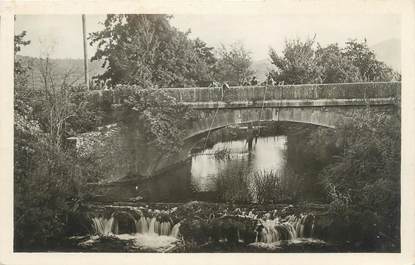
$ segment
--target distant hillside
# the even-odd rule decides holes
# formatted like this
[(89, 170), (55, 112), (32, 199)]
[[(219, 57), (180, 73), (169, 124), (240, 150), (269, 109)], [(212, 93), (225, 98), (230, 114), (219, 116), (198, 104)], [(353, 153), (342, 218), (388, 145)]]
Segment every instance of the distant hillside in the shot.
[[(84, 65), (82, 59), (50, 59), (51, 69), (54, 80), (59, 87), (64, 80), (66, 75), (66, 82), (70, 84), (77, 85), (84, 83)], [(19, 60), (25, 65), (30, 66), (29, 77), (29, 85), (33, 88), (39, 88), (42, 86), (41, 63), (40, 59), (32, 57), (24, 56), (17, 56), (17, 60)], [(102, 62), (93, 61), (88, 63), (88, 67), (89, 77), (91, 78), (96, 75), (104, 72), (104, 68), (102, 68)]]
[(376, 55), (376, 56), (379, 60), (384, 62), (395, 70), (399, 72), (401, 72), (401, 43), (399, 39), (390, 39), (383, 41), (374, 45), (371, 47), (374, 51)]

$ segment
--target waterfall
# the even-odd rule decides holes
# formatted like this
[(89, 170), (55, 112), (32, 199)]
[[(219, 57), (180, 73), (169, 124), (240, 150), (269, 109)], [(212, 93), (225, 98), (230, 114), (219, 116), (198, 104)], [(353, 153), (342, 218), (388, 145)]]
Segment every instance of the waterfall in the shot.
[(150, 234), (154, 234), (155, 232), (155, 227), (156, 219), (157, 218), (153, 217), (150, 222), (148, 231)]
[(114, 225), (114, 218), (112, 215), (109, 219), (102, 217), (93, 217), (92, 220), (94, 233), (100, 235), (109, 235), (113, 233)]
[(289, 235), (289, 239), (292, 239), (297, 238), (297, 233), (294, 227), (289, 223), (284, 223), (282, 224), (288, 231)]
[(137, 221), (136, 222), (136, 232), (144, 234), (144, 233), (148, 233), (149, 225), (149, 224), (147, 220), (148, 219), (143, 216)]
[(274, 219), (276, 220), (266, 220), (262, 222), (263, 229), (259, 232), (259, 238), (261, 242), (268, 243), (279, 241), (279, 234), (277, 230), (276, 229), (276, 221), (278, 220)]
[[(158, 221), (156, 217), (151, 218), (142, 216), (138, 220), (134, 220), (135, 222), (135, 232), (139, 234), (155, 235), (166, 236), (178, 237), (180, 225), (180, 223), (175, 224), (174, 226), (168, 221), (164, 221), (162, 222)], [(118, 224), (117, 219), (112, 216), (110, 218), (100, 217), (92, 217), (92, 226), (94, 234), (99, 235), (105, 235), (118, 234)]]
[(281, 223), (278, 218), (272, 219), (261, 220), (259, 224), (258, 235), (257, 233), (256, 242), (270, 243), (275, 242), (282, 240), (294, 240), (292, 239), (311, 237), (313, 234), (314, 227), (314, 223), (315, 219), (313, 215), (301, 215), (298, 217), (291, 215), (285, 218)]
[(172, 227), (171, 223), (167, 221), (159, 222), (156, 217), (152, 217), (151, 219), (147, 217), (147, 218), (143, 216), (137, 221), (136, 222), (136, 232), (140, 234), (151, 234), (176, 237), (178, 236), (180, 224), (178, 223), (176, 224)]
[(171, 231), (171, 226), (170, 222), (162, 222), (160, 225), (160, 235), (169, 235)]
[(179, 235), (179, 233), (180, 223), (178, 223), (174, 225), (171, 231), (170, 235), (177, 238)]
[(153, 233), (161, 235), (160, 234), (160, 222), (157, 221), (157, 219), (154, 223), (154, 229)]

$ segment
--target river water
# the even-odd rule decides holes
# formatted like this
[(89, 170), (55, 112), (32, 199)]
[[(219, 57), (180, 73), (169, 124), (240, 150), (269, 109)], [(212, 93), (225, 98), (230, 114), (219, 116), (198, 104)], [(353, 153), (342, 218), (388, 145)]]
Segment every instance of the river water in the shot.
[[(301, 133), (279, 134), (277, 135), (264, 135), (252, 138), (246, 137), (239, 137), (239, 139), (227, 140), (220, 139), (208, 148), (202, 148), (197, 152), (193, 152), (191, 159), (178, 167), (152, 179), (148, 186), (148, 193), (146, 197), (151, 201), (172, 202), (185, 202), (194, 200), (214, 202), (259, 203), (276, 202), (309, 199), (304, 197), (315, 197), (318, 182), (316, 178), (321, 161), (315, 161), (315, 147), (309, 145), (307, 134)], [(318, 145), (317, 149), (325, 150), (324, 144)], [(307, 150), (314, 150), (308, 153)]]
[(334, 137), (325, 137), (325, 133), (332, 131), (322, 128), (302, 128), (291, 126), (287, 130), (277, 131), (272, 128), (256, 137), (250, 137), (243, 128), (237, 128), (229, 133), (218, 133), (211, 135), (211, 140), (204, 138), (195, 143), (191, 156), (186, 162), (168, 170), (163, 174), (143, 181), (125, 182), (118, 186), (111, 186), (107, 193), (121, 197), (110, 200), (106, 205), (98, 204), (88, 214), (92, 225), (88, 236), (76, 239), (75, 250), (89, 251), (160, 252), (316, 252), (344, 251), (355, 248), (347, 242), (343, 242), (342, 226), (334, 223), (327, 214), (327, 207), (324, 203), (325, 191), (319, 176), (323, 168), (332, 161), (333, 154), (339, 144)]
[[(287, 140), (287, 136), (275, 136), (271, 137), (260, 137), (252, 141), (251, 149), (247, 140), (240, 140), (225, 142), (221, 142), (216, 144), (211, 148), (197, 154), (193, 154), (191, 165), (191, 183), (193, 191), (203, 192), (216, 191), (218, 177), (241, 171), (245, 174), (250, 175), (259, 172), (280, 172), (286, 165), (286, 159), (285, 155)], [(214, 156), (221, 151), (228, 153), (227, 157), (222, 159)]]
[[(109, 204), (102, 209), (92, 211), (92, 237), (79, 244), (84, 249), (106, 249), (105, 244), (110, 244), (110, 251), (121, 250), (113, 245), (122, 244), (124, 251), (170, 251), (184, 242), (196, 242), (196, 248), (190, 251), (214, 252), (217, 247), (221, 251), (225, 251), (219, 246), (226, 245), (233, 246), (232, 251), (301, 251), (305, 251), (304, 246), (318, 251), (326, 247), (326, 243), (318, 239), (320, 231), (316, 228), (321, 219), (319, 216), (320, 208), (303, 208), (295, 206), (297, 202), (310, 200), (306, 194), (316, 195), (317, 185), (318, 162), (316, 150), (324, 151), (324, 144), (309, 144), (314, 142), (304, 130), (294, 130), (302, 133), (282, 133), (271, 130), (273, 134), (262, 133), (256, 137), (247, 137), (246, 130), (236, 128), (232, 137), (214, 134), (209, 145), (203, 138), (196, 144), (191, 156), (187, 161), (168, 171), (141, 184), (145, 191), (137, 189), (141, 183), (125, 183), (119, 192), (110, 192), (114, 194), (121, 194), (125, 197), (142, 196), (138, 203), (118, 200), (121, 206)], [(198, 248), (207, 245), (207, 250)]]

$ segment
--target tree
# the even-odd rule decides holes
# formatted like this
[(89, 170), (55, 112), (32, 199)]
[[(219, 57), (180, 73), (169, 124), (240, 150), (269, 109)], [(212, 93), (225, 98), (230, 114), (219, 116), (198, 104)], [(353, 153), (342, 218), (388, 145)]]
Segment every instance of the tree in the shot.
[(28, 66), (23, 64), (23, 62), (16, 57), (17, 53), (21, 51), (21, 48), (25, 46), (30, 44), (30, 41), (25, 39), (27, 32), (23, 31), (19, 34), (14, 36), (14, 74), (15, 72), (14, 78), (15, 88), (21, 91), (21, 89), (25, 87), (27, 85), (28, 77), (28, 72), (29, 68)]
[(309, 39), (303, 42), (298, 39), (286, 41), (282, 56), (279, 56), (275, 50), (271, 48), (269, 54), (272, 64), (275, 65), (276, 69), (270, 73), (274, 80), (278, 82), (284, 82), (290, 84), (321, 83), (320, 72), (317, 62), (315, 52), (313, 46), (315, 42), (314, 39)]
[(193, 41), (193, 48), (196, 56), (193, 57), (193, 61), (194, 65), (190, 73), (190, 78), (194, 81), (197, 86), (208, 86), (214, 80), (214, 76), (216, 69), (216, 65), (217, 59), (214, 54), (214, 47), (208, 47), (207, 44), (198, 38)]
[(304, 42), (298, 39), (286, 41), (284, 49), (280, 57), (275, 50), (271, 48), (269, 53), (272, 63), (277, 68), (269, 73), (275, 81), (290, 84), (319, 83), (367, 82), (400, 80), (400, 75), (394, 71), (384, 63), (377, 60), (375, 54), (367, 45), (367, 41), (360, 42), (353, 40), (346, 42), (345, 48), (339, 48), (338, 44), (333, 44), (323, 47), (317, 43), (317, 48), (313, 48), (315, 43), (314, 39), (309, 39)]
[(360, 78), (359, 68), (354, 65), (352, 61), (344, 55), (342, 51), (337, 44), (331, 44), (326, 47), (322, 48), (319, 44), (316, 51), (316, 62), (318, 66), (321, 70), (321, 79), (322, 83), (337, 83), (358, 82)]
[[(19, 34), (14, 36), (14, 52), (15, 56), (18, 52), (20, 52), (22, 47), (30, 44), (30, 41), (24, 39), (27, 33), (26, 31), (23, 31)], [(17, 75), (20, 75), (24, 73), (26, 69), (26, 68), (22, 66), (20, 60), (15, 60), (15, 71)]]
[(217, 81), (226, 82), (232, 85), (241, 85), (247, 82), (250, 78), (254, 72), (250, 68), (252, 64), (252, 60), (250, 54), (244, 47), (241, 43), (236, 42), (228, 48), (222, 44), (218, 51), (218, 59), (216, 69), (216, 73)]
[(164, 87), (175, 87), (192, 86), (206, 80), (206, 71), (214, 62), (209, 48), (200, 40), (191, 41), (188, 37), (188, 33), (181, 32), (169, 24), (170, 15), (108, 15), (104, 23), (105, 28), (101, 31), (95, 32), (90, 35), (91, 44), (97, 44), (98, 50), (91, 60), (104, 60), (103, 65), (107, 70), (97, 78), (109, 82), (113, 85), (120, 84), (138, 85), (144, 88), (153, 86)]
[[(117, 161), (122, 157), (127, 166), (129, 175), (140, 176), (150, 176), (152, 171), (151, 165), (156, 165), (159, 161), (178, 153), (181, 147), (185, 125), (190, 115), (188, 109), (171, 97), (163, 89), (152, 89), (156, 87), (173, 87), (192, 86), (206, 84), (212, 77), (211, 72), (214, 68), (216, 60), (211, 47), (199, 39), (192, 40), (188, 38), (188, 33), (184, 33), (171, 26), (169, 22), (170, 16), (166, 15), (108, 15), (104, 24), (105, 29), (90, 35), (91, 44), (97, 43), (98, 49), (92, 60), (104, 60), (107, 71), (97, 78), (108, 81), (113, 85), (125, 84), (130, 86), (132, 94), (122, 105), (123, 112), (119, 120), (120, 130), (107, 140), (103, 147), (112, 149), (100, 159), (104, 161)], [(115, 141), (119, 149), (111, 148)]]
[(397, 74), (389, 67), (384, 63), (376, 59), (374, 51), (369, 48), (366, 39), (360, 42), (356, 40), (351, 40), (346, 42), (346, 46), (344, 50), (344, 55), (359, 69), (361, 81), (390, 81), (396, 78)]

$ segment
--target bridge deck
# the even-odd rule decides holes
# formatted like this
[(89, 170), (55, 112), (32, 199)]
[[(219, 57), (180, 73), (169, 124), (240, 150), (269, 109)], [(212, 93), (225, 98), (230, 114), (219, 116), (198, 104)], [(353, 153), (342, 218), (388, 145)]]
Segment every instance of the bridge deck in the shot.
[[(195, 102), (249, 102), (253, 103), (265, 101), (304, 100), (308, 101), (321, 100), (326, 100), (345, 99), (349, 100), (354, 99), (364, 100), (369, 99), (388, 99), (400, 97), (401, 82), (373, 82), (371, 83), (358, 83), (324, 84), (291, 85), (275, 86), (243, 86), (231, 87), (225, 91), (219, 87), (204, 87), (182, 88), (162, 88), (179, 101), (188, 103)], [(89, 91), (90, 96), (96, 100), (101, 101), (105, 100), (115, 104), (120, 103), (133, 91), (139, 88), (134, 86), (118, 86), (113, 90), (105, 90)]]
[(306, 99), (310, 100), (325, 99), (355, 99), (378, 98), (393, 98), (399, 96), (400, 92), (400, 82), (373, 82), (371, 83), (353, 83), (331, 84), (318, 84), (296, 85), (270, 86), (241, 86), (231, 87), (223, 91), (221, 87), (195, 88), (170, 88), (166, 89), (170, 95), (183, 102), (201, 102), (222, 101), (225, 97), (227, 101), (251, 101), (274, 100), (295, 100)]
[(214, 109), (218, 108), (225, 109), (257, 108), (275, 108), (318, 107), (327, 107), (334, 106), (338, 107), (343, 106), (359, 106), (376, 105), (380, 106), (385, 105), (392, 105), (397, 103), (396, 98), (371, 98), (367, 99), (321, 99), (311, 100), (307, 99), (295, 100), (273, 100), (257, 101), (258, 102), (251, 101), (233, 101), (229, 103), (223, 101), (213, 102), (214, 101), (206, 102), (183, 102), (183, 104), (190, 106), (194, 109)]

